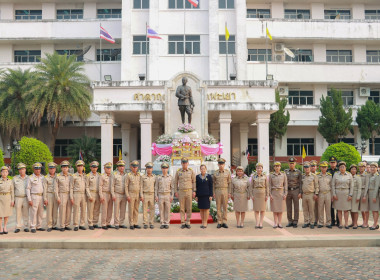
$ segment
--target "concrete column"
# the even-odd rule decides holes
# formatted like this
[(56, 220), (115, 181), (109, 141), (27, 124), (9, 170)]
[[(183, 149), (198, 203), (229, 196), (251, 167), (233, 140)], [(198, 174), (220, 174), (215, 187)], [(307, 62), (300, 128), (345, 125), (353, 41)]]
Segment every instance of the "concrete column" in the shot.
[(128, 123), (122, 123), (121, 126), (122, 147), (122, 159), (127, 163), (127, 167), (131, 160), (130, 157), (130, 145), (131, 125)]
[(354, 44), (353, 47), (353, 62), (358, 63), (366, 63), (366, 45), (362, 44)]
[(0, 63), (6, 63), (13, 62), (14, 58), (14, 55), (13, 48), (12, 44), (1, 44), (0, 47)]
[(322, 3), (311, 3), (311, 18), (314, 19), (324, 19), (324, 4)]
[(264, 167), (264, 171), (268, 173), (270, 169), (269, 166), (269, 131), (270, 113), (264, 112), (258, 112), (257, 117), (256, 124), (257, 122), (257, 128), (258, 150), (258, 162), (262, 163)]
[[(283, 2), (272, 2), (271, 8), (272, 18), (279, 19), (284, 18), (284, 6)], [(239, 2), (241, 1), (236, 1)]]
[(219, 116), (220, 132), (220, 141), (223, 145), (223, 154), (220, 156), (223, 157), (226, 161), (226, 167), (231, 166), (231, 128), (230, 126), (232, 121), (231, 116), (231, 112), (229, 111), (223, 111), (225, 112), (220, 112)]
[[(149, 43), (150, 46), (148, 60), (148, 76), (147, 80), (160, 80), (160, 72), (161, 68), (159, 56), (159, 53), (162, 48), (160, 48), (160, 43), (161, 45), (163, 40), (151, 39)], [(149, 7), (149, 26), (155, 30), (159, 30), (159, 1), (154, 0), (150, 0)]]
[(141, 166), (144, 166), (147, 162), (152, 161), (151, 144), (152, 146), (152, 113), (150, 112), (140, 112), (140, 120), (139, 118), (141, 129)]
[(51, 20), (56, 19), (56, 7), (55, 3), (42, 3), (42, 19), (45, 20)]
[[(209, 7), (208, 11), (209, 15), (208, 20), (209, 18), (209, 74), (209, 80), (220, 80), (219, 73), (219, 19), (219, 15), (218, 0), (209, 0)], [(241, 2), (240, 0), (236, 2)]]
[(137, 80), (139, 77), (132, 77), (132, 69), (131, 65), (132, 57), (132, 46), (131, 39), (133, 38), (132, 29), (132, 1), (122, 1), (122, 44), (121, 55), (122, 59), (121, 64), (121, 80)]
[(281, 137), (281, 139), (276, 138), (275, 141), (275, 156), (278, 157), (284, 156), (285, 158), (287, 155), (287, 132), (285, 135)]
[(101, 162), (102, 168), (100, 169), (102, 172), (103, 165), (108, 162), (112, 162), (113, 164), (113, 133), (114, 117), (112, 113), (101, 113), (100, 115), (101, 131)]
[(313, 44), (313, 52), (314, 62), (326, 62), (326, 44)]
[(83, 18), (86, 19), (95, 19), (97, 16), (97, 7), (95, 2), (84, 2), (83, 7)]
[(236, 21), (236, 52), (237, 80), (246, 80), (247, 64), (248, 50), (247, 46), (246, 23), (246, 13), (247, 9), (246, 5), (246, 1), (235, 1)]
[(131, 161), (139, 159), (138, 155), (137, 155), (138, 137), (138, 128), (134, 127), (131, 128), (130, 137), (130, 157), (129, 155), (130, 161)]
[(209, 134), (213, 136), (217, 141), (220, 141), (219, 131), (220, 127), (221, 126), (217, 123), (210, 123), (209, 126)]
[[(86, 60), (91, 61), (96, 61), (96, 44), (91, 44), (91, 47), (87, 53), (83, 55), (85, 62)], [(89, 45), (85, 44), (84, 43), (83, 48), (84, 48)]]
[(243, 155), (243, 151), (245, 153), (247, 149), (248, 145), (248, 139), (249, 127), (248, 123), (240, 123), (239, 127), (240, 129), (240, 152), (239, 150), (241, 157), (241, 166), (243, 166), (245, 168), (248, 164), (248, 162), (247, 155)]
[(13, 20), (14, 18), (14, 4), (12, 3), (1, 3), (0, 6), (0, 19), (3, 20)]
[(352, 13), (352, 19), (359, 20), (364, 20), (365, 18), (365, 6), (366, 5), (357, 3), (351, 5), (352, 9), (351, 7)]
[(319, 133), (317, 128), (316, 127), (315, 142), (315, 155), (318, 156), (322, 156), (322, 155), (327, 148), (328, 147), (328, 143), (327, 142), (320, 133)]
[(55, 50), (54, 45), (55, 44), (41, 44), (41, 56), (42, 58), (46, 58), (46, 54), (53, 54)]

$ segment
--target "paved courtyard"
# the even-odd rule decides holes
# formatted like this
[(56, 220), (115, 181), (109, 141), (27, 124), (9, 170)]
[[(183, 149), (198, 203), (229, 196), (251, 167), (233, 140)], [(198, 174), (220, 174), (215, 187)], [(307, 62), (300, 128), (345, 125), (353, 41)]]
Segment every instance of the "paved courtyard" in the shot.
[(43, 250), (23, 249), (1, 249), (0, 274), (2, 279), (380, 279), (380, 266), (378, 265), (380, 257), (380, 248), (367, 248), (313, 248), (291, 249), (229, 250), (203, 250), (199, 251), (183, 250), (85, 250), (63, 250), (47, 249)]

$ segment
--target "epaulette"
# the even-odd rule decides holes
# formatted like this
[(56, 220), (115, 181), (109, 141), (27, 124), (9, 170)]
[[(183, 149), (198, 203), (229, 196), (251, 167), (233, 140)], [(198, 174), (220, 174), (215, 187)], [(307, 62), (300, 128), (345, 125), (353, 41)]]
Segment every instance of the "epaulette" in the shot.
[(319, 172), (314, 173), (317, 175), (318, 175), (321, 173)]
[(117, 175), (117, 171), (116, 172), (115, 170), (114, 175)]
[(178, 171), (179, 171), (183, 168), (178, 168), (177, 172)]
[(43, 176), (46, 178), (49, 176), (47, 175)]
[(191, 170), (193, 169), (189, 167), (188, 169)]
[(284, 171), (280, 171), (282, 173), (286, 173)]
[(331, 176), (333, 175), (329, 172), (326, 173), (326, 174)]
[(87, 176), (88, 178), (90, 175), (90, 173), (88, 173)]
[(274, 172), (270, 172), (270, 174), (274, 174)]
[(59, 173), (58, 172), (57, 177), (61, 175), (61, 173)]
[(130, 176), (128, 175), (132, 175), (132, 173), (130, 171), (127, 175)]

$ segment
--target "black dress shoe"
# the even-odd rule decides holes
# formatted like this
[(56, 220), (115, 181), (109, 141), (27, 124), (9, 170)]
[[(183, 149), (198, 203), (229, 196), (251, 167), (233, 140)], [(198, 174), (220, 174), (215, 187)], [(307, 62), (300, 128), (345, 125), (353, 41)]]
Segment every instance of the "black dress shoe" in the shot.
[(31, 233), (36, 233), (36, 229), (31, 229)]
[(165, 229), (169, 229), (169, 225), (165, 225)]
[(141, 229), (141, 226), (137, 225), (134, 225), (134, 228), (139, 229)]
[(332, 225), (331, 224), (329, 225), (325, 226), (330, 229), (332, 229)]
[(148, 227), (149, 226), (145, 224), (143, 227), (145, 228), (143, 229), (147, 229)]
[(69, 227), (65, 227), (65, 230), (71, 231), (72, 229)]
[(47, 232), (51, 232), (52, 230), (52, 228), (48, 228), (47, 231)]
[(94, 230), (94, 226), (89, 226), (90, 231), (91, 230)]
[(317, 228), (323, 228), (323, 225), (318, 225)]
[(60, 230), (58, 227), (53, 227), (52, 229), (57, 231)]
[(104, 230), (108, 230), (108, 227), (106, 226), (102, 226), (103, 231)]
[(293, 224), (293, 228), (297, 228), (299, 226), (297, 224)]
[(282, 225), (278, 225), (278, 228), (282, 229), (283, 228)]
[(119, 230), (120, 227), (119, 226), (115, 226), (115, 230)]
[(184, 225), (183, 223), (181, 226), (181, 229), (185, 229), (186, 227), (185, 223)]
[(217, 228), (220, 229), (222, 225), (220, 223), (219, 225), (218, 223)]
[(285, 226), (288, 227), (292, 227), (294, 225), (292, 224), (294, 223), (290, 222)]
[(8, 231), (3, 231), (3, 234), (8, 234)]
[(25, 227), (24, 232), (29, 232), (29, 230), (30, 229), (26, 228)]
[(15, 229), (14, 233), (16, 233), (20, 232), (20, 229)]
[(310, 227), (310, 229), (314, 229), (315, 225), (314, 227), (314, 224), (311, 224)]
[(74, 227), (74, 231), (78, 231), (80, 229), (78, 227)]
[(134, 226), (130, 226), (130, 229), (133, 230), (135, 229)]
[(345, 229), (349, 229), (349, 226), (345, 226)]
[(0, 231), (0, 235), (3, 235), (3, 231)]
[(79, 226), (79, 229), (84, 230), (85, 230), (87, 229), (83, 226)]
[(228, 228), (228, 225), (225, 223), (223, 223), (222, 226), (224, 228)]
[(317, 226), (317, 222), (314, 222), (314, 226)]
[(107, 228), (113, 228), (115, 227), (111, 225), (107, 225)]
[(38, 228), (37, 231), (45, 231), (45, 229), (43, 228)]
[(190, 229), (191, 227), (190, 223), (189, 225), (188, 223), (186, 226), (187, 229)]
[(122, 225), (118, 227), (125, 229), (128, 229), (128, 227), (124, 225)]
[(154, 225), (150, 225), (150, 227), (149, 225), (150, 229), (154, 229)]
[(160, 229), (165, 229), (165, 225), (162, 225), (161, 224)]
[(65, 231), (65, 228), (61, 228), (60, 231), (63, 232)]
[(100, 228), (97, 224), (93, 226), (93, 227), (97, 229)]
[(310, 226), (310, 224), (305, 224), (301, 227), (304, 228), (306, 228)]

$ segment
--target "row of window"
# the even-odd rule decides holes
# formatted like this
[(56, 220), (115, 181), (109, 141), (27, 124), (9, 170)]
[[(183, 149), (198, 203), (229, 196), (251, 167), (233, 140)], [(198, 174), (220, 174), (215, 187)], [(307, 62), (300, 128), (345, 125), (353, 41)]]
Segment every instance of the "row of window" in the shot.
[[(66, 157), (68, 156), (67, 149), (69, 145), (73, 144), (73, 140), (71, 139), (57, 139), (55, 143), (54, 153), (54, 157)], [(119, 156), (119, 151), (123, 152), (122, 151), (122, 139), (113, 139), (113, 155), (114, 157)], [(102, 141), (99, 139), (97, 139), (97, 142), (99, 143)]]

